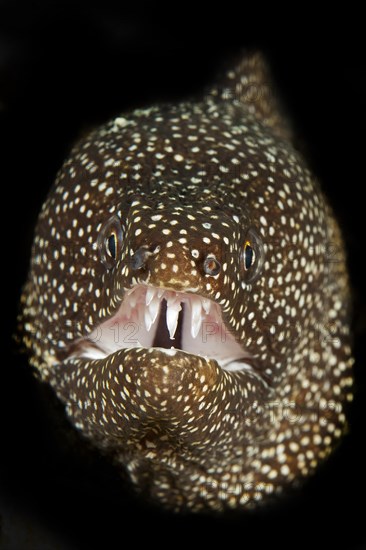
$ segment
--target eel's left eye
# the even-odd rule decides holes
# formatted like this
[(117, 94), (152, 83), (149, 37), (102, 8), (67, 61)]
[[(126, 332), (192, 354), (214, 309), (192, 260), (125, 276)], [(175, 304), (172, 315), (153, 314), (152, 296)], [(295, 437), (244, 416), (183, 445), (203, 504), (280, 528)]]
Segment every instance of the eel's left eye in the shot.
[(119, 258), (122, 246), (123, 234), (120, 219), (116, 216), (112, 216), (102, 228), (98, 237), (98, 244), (101, 260), (105, 266), (109, 269), (113, 267)]
[(244, 269), (247, 271), (251, 268), (255, 261), (255, 252), (250, 241), (248, 240), (247, 240), (244, 245), (243, 258)]
[(264, 262), (264, 248), (262, 239), (259, 233), (254, 228), (250, 228), (243, 242), (240, 253), (240, 260), (242, 277), (246, 283), (252, 283), (260, 277), (263, 268)]

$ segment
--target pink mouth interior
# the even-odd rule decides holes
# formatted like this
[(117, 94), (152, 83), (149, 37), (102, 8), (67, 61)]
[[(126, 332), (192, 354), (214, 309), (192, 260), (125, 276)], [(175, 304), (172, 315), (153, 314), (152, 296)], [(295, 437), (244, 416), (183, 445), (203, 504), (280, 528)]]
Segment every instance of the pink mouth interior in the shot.
[(250, 356), (235, 339), (223, 322), (220, 306), (215, 302), (192, 293), (183, 293), (145, 285), (136, 285), (126, 293), (118, 311), (110, 318), (99, 325), (84, 341), (78, 356), (96, 359), (104, 358), (122, 349), (135, 348), (157, 348), (161, 350), (181, 350), (187, 353), (216, 360), (223, 369), (232, 371), (252, 368), (246, 361)]

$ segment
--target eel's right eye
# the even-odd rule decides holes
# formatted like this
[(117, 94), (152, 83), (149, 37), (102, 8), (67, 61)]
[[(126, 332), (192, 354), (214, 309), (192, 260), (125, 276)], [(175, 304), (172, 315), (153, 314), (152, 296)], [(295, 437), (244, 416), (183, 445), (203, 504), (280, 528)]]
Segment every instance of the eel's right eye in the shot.
[(98, 237), (98, 247), (102, 263), (110, 270), (117, 262), (120, 256), (122, 247), (123, 237), (123, 233), (120, 220), (115, 214), (114, 216), (110, 218), (102, 228)]
[(250, 241), (246, 240), (244, 247), (243, 258), (244, 268), (247, 272), (255, 262), (255, 252)]

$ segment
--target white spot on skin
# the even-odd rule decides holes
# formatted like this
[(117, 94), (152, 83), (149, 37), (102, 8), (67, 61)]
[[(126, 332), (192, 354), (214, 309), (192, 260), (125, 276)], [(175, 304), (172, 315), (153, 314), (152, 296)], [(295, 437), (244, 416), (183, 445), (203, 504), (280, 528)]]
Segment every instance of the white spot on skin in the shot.
[(117, 117), (114, 121), (114, 125), (118, 128), (122, 128), (126, 127), (129, 123), (129, 122), (126, 118), (122, 117)]

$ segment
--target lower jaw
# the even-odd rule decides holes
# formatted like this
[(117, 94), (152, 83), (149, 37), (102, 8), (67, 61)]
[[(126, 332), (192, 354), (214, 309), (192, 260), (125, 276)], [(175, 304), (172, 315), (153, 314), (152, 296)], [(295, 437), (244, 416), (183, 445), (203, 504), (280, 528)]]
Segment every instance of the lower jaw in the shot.
[[(233, 421), (238, 421), (244, 416), (248, 419), (253, 402), (265, 399), (268, 389), (261, 378), (249, 369), (235, 372), (228, 372), (221, 368), (215, 360), (193, 355), (180, 350), (157, 348), (132, 348), (118, 351), (104, 359), (70, 358), (48, 370), (47, 377), (61, 400), (66, 404), (68, 413), (74, 423), (93, 438), (93, 433), (118, 439), (120, 443), (139, 439), (144, 430), (153, 425), (174, 434), (180, 439), (189, 433), (189, 442), (202, 442), (203, 436), (208, 438), (208, 428), (217, 422), (225, 433), (231, 433)], [(215, 431), (208, 439), (210, 445), (215, 439)]]
[[(266, 419), (258, 414), (254, 402), (264, 402), (268, 397), (268, 390), (259, 378), (249, 371), (229, 372), (222, 369), (215, 360), (193, 355), (180, 350), (157, 348), (133, 348), (118, 351), (103, 359), (71, 358), (49, 369), (49, 381), (66, 407), (67, 413), (72, 423), (98, 447), (115, 457), (118, 463), (125, 466), (137, 485), (145, 485), (147, 477), (160, 493), (162, 485), (170, 475), (174, 487), (183, 472), (190, 472), (199, 477), (212, 461), (222, 470), (225, 456), (230, 448), (230, 465), (236, 452), (240, 453), (258, 437), (258, 433), (266, 429)], [(181, 494), (187, 491), (186, 481), (182, 480)], [(241, 468), (243, 459), (240, 455), (236, 460)]]

